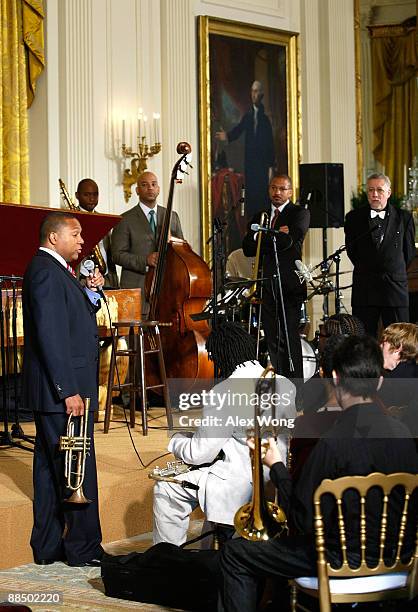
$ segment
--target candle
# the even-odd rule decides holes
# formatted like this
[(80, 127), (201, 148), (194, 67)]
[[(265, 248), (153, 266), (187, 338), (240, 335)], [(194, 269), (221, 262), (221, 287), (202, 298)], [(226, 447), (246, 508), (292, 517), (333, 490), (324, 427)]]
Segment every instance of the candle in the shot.
[(160, 114), (156, 113), (154, 114), (155, 120), (155, 142), (158, 143), (160, 142), (159, 128)]
[(126, 141), (125, 136), (126, 138), (125, 129), (125, 118), (123, 118), (122, 121), (122, 145), (125, 145), (126, 143)]
[(404, 175), (404, 195), (407, 195), (407, 167), (405, 163), (403, 167)]
[(145, 115), (143, 116), (144, 128), (144, 136), (147, 141), (147, 136), (148, 136), (147, 132), (147, 128), (148, 124), (147, 125), (148, 119), (149, 118)]
[(143, 109), (144, 108), (140, 107), (138, 109), (138, 139), (141, 140), (142, 133), (141, 126), (141, 121), (143, 113)]

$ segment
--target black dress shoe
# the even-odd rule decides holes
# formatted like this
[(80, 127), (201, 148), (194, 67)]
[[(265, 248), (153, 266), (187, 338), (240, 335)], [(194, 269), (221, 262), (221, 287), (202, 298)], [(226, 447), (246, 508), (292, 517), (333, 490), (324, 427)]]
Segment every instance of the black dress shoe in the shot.
[(58, 560), (52, 559), (35, 559), (34, 562), (38, 565), (43, 565), (43, 566), (52, 564), (56, 562)]
[(68, 562), (68, 566), (73, 567), (87, 567), (85, 566), (100, 567), (101, 565), (101, 560), (99, 559), (91, 559), (91, 560), (83, 562), (76, 563), (72, 563)]

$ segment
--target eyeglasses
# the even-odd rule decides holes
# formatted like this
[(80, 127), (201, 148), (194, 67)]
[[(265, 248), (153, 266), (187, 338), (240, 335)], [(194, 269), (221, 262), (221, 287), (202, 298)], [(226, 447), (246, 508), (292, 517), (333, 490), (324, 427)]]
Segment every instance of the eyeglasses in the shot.
[(381, 188), (373, 188), (369, 187), (371, 188), (367, 188), (367, 192), (371, 194), (375, 192), (376, 192), (380, 195), (387, 193), (387, 189)]
[(270, 188), (274, 191), (278, 191), (282, 192), (287, 191), (293, 189), (290, 187), (279, 187), (273, 186)]

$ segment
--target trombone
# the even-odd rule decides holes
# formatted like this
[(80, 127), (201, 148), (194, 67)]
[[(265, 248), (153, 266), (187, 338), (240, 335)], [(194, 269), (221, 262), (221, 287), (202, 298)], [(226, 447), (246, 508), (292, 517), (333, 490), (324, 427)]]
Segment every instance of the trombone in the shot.
[[(61, 193), (63, 200), (70, 210), (75, 211), (80, 211), (80, 207), (76, 204), (70, 196), (66, 186), (64, 182), (60, 177), (58, 180)], [(95, 245), (91, 254), (90, 253), (90, 257), (94, 262), (97, 266), (102, 274), (104, 275), (107, 269), (107, 265), (98, 245)]]
[(86, 459), (90, 451), (91, 438), (87, 436), (88, 430), (88, 422), (89, 416), (90, 398), (85, 398), (84, 401), (85, 410), (83, 415), (76, 417), (79, 421), (78, 425), (78, 435), (76, 435), (76, 425), (73, 415), (70, 413), (67, 423), (66, 435), (60, 436), (59, 445), (59, 450), (65, 452), (65, 462), (64, 473), (66, 481), (66, 487), (72, 491), (72, 495), (64, 500), (66, 503), (87, 504), (92, 501), (85, 497), (82, 486), (83, 486), (85, 475)]
[(260, 426), (260, 399), (262, 394), (271, 391), (271, 385), (275, 383), (275, 374), (272, 366), (268, 366), (263, 372), (256, 386), (256, 392), (258, 399), (255, 406), (254, 427), (254, 442), (255, 446), (252, 452), (253, 482), (253, 488), (252, 501), (240, 507), (234, 516), (234, 526), (236, 531), (240, 536), (252, 541), (260, 541), (280, 536), (283, 532), (288, 530), (286, 515), (279, 505), (266, 499), (264, 491), (264, 481), (262, 461), (262, 448)]

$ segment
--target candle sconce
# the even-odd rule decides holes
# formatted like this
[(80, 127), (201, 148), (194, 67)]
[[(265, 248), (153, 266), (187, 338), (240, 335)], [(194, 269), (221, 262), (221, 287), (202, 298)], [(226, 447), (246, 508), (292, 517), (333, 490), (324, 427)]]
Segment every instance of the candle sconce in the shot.
[(131, 159), (130, 168), (124, 170), (122, 182), (123, 186), (125, 202), (128, 203), (132, 193), (132, 185), (136, 184), (138, 176), (147, 169), (147, 160), (157, 154), (161, 151), (161, 143), (157, 142), (149, 146), (146, 142), (146, 137), (142, 136), (141, 138), (138, 138), (138, 151), (133, 151), (132, 148), (122, 144), (122, 157)]

